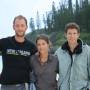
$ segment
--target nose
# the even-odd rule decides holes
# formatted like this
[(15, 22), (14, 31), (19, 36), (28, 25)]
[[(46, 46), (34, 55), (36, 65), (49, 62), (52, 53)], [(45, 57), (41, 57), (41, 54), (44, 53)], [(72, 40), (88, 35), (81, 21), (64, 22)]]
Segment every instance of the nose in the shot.
[(24, 29), (20, 26), (18, 27), (19, 31), (22, 31)]

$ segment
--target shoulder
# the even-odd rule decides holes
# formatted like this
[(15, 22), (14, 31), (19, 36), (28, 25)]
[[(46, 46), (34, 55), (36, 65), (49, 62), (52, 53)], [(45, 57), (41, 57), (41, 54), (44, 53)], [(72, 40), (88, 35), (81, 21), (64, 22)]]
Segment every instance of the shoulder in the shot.
[(53, 61), (58, 62), (58, 57), (57, 56), (53, 54), (49, 54), (49, 59)]
[(30, 58), (30, 62), (31, 64), (35, 63), (38, 58), (36, 54), (32, 55)]
[(82, 54), (83, 54), (87, 57), (88, 57), (90, 61), (90, 46), (86, 44), (82, 46)]
[(26, 39), (27, 44), (29, 44), (31, 46), (35, 46), (35, 44), (33, 42)]
[(86, 44), (85, 47), (87, 47), (87, 49), (90, 49), (90, 46)]
[(36, 53), (37, 52), (37, 48), (35, 44), (32, 42), (26, 39), (27, 44), (25, 45), (28, 46), (30, 48), (32, 55)]
[(29, 47), (30, 45), (31, 49), (37, 50), (37, 48), (35, 44), (33, 42), (26, 39), (26, 41)]
[(56, 55), (64, 51), (61, 47), (61, 46), (55, 51), (55, 55)]
[(83, 51), (86, 52), (84, 51), (88, 52), (86, 51), (90, 52), (90, 46), (86, 44), (82, 46)]
[(0, 40), (4, 41), (2, 40), (7, 40), (12, 37), (7, 37), (5, 38), (1, 38)]
[(0, 43), (5, 43), (9, 41), (9, 39), (13, 38), (11, 37), (8, 37), (0, 39)]
[(36, 54), (33, 55), (29, 58), (32, 60), (36, 58), (37, 58)]
[(57, 58), (57, 56), (53, 54), (49, 54), (50, 58)]

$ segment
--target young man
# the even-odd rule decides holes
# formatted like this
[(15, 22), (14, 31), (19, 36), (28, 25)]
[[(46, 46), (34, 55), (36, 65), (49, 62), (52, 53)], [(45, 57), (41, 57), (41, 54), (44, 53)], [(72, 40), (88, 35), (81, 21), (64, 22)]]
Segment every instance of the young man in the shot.
[(81, 39), (79, 39), (80, 34), (80, 30), (79, 26), (75, 23), (70, 23), (66, 25), (65, 30), (65, 36), (67, 39), (67, 41), (57, 50), (55, 54), (58, 56), (59, 62), (59, 90), (90, 90), (90, 47), (87, 45), (83, 43)]
[(25, 37), (25, 33), (27, 29), (27, 21), (25, 17), (21, 15), (20, 15), (16, 17), (15, 16), (13, 23), (13, 28), (15, 32), (15, 36), (5, 38), (1, 39), (0, 40), (0, 50), (2, 53), (3, 69), (0, 77), (1, 89), (2, 90), (26, 90), (25, 87), (25, 83), (28, 83), (30, 79), (29, 78), (29, 74), (30, 66), (29, 64), (30, 56), (36, 52), (37, 51), (36, 47), (33, 43), (28, 41)]

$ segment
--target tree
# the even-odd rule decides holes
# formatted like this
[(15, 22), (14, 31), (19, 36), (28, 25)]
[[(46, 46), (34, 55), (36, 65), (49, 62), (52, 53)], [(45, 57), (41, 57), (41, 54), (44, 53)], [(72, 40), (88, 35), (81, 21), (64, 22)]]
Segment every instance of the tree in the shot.
[(73, 11), (72, 4), (72, 0), (68, 0), (68, 8), (71, 15), (72, 15)]
[[(60, 4), (59, 8), (56, 9), (54, 1), (52, 4), (52, 10), (48, 12), (47, 11), (45, 16), (44, 14), (43, 17), (44, 28), (48, 30), (46, 31), (49, 32), (61, 30), (61, 31), (64, 30), (65, 24), (67, 24), (69, 22), (75, 22), (79, 24), (81, 28), (81, 30), (88, 31), (90, 30), (90, 0), (76, 0), (76, 4), (74, 6), (76, 7), (72, 7), (73, 5), (73, 4), (72, 0), (63, 0), (63, 4), (62, 2), (61, 5), (59, 1), (59, 6)], [(39, 13), (37, 10), (37, 22), (36, 20), (37, 24), (37, 29), (40, 29), (40, 22)]]
[(37, 16), (36, 21), (37, 29), (38, 31), (41, 27), (40, 19), (38, 10), (37, 12)]
[(46, 12), (47, 24), (48, 33), (50, 30), (51, 32), (53, 27), (52, 24), (52, 13), (47, 14)]
[(53, 30), (58, 30), (58, 27), (59, 23), (58, 22), (57, 11), (55, 7), (55, 2), (53, 0), (52, 7), (52, 22)]
[(43, 13), (43, 18), (44, 28), (46, 31), (47, 23), (47, 22), (45, 18), (45, 15)]
[(31, 31), (35, 31), (34, 19), (32, 18), (30, 18), (30, 25), (29, 23), (31, 30)]
[[(75, 13), (74, 12), (75, 16), (74, 19), (75, 17), (75, 22), (79, 24), (80, 22), (80, 14), (79, 16), (80, 9), (79, 5), (78, 0), (76, 0), (76, 2)], [(80, 2), (81, 2), (81, 1), (80, 0)], [(80, 5), (81, 5), (81, 4), (80, 3)]]

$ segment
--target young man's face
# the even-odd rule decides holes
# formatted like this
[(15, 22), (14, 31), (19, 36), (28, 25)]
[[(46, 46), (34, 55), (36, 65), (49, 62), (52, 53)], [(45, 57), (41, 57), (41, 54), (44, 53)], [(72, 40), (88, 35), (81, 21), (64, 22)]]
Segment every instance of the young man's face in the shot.
[(25, 34), (27, 27), (26, 23), (24, 19), (16, 19), (14, 24), (13, 27), (15, 31), (16, 36), (21, 37), (23, 37)]
[(69, 29), (68, 29), (66, 34), (65, 32), (65, 35), (69, 44), (73, 44), (77, 43), (77, 39), (79, 38), (80, 34), (81, 33), (78, 33), (77, 29)]

